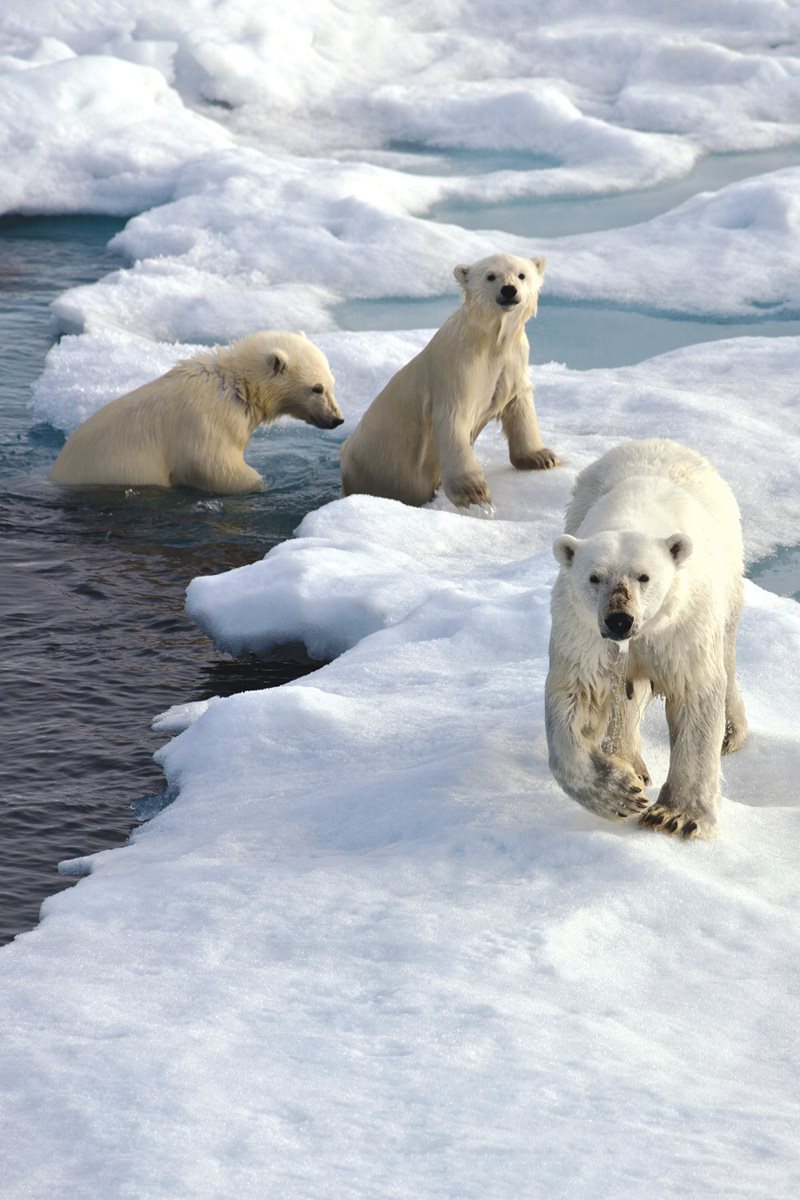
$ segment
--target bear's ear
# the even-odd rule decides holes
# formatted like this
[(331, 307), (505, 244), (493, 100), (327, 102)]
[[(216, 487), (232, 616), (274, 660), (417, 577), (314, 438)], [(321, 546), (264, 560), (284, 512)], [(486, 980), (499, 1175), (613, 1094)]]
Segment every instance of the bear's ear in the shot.
[(567, 534), (558, 537), (553, 544), (553, 552), (556, 559), (561, 565), (568, 568), (572, 565), (576, 550), (580, 543), (579, 539)]
[(268, 362), (274, 375), (278, 375), (284, 373), (288, 366), (288, 357), (283, 350), (276, 349), (268, 355)]
[(667, 548), (676, 566), (680, 565), (692, 554), (693, 548), (693, 544), (691, 538), (687, 535), (683, 533), (676, 533), (665, 539)]
[(546, 259), (540, 256), (538, 257), (532, 257), (530, 260), (534, 265), (540, 277), (543, 276), (546, 266)]
[(470, 269), (469, 265), (459, 265), (454, 268), (453, 273), (455, 278), (458, 282), (462, 289), (466, 290), (467, 282)]

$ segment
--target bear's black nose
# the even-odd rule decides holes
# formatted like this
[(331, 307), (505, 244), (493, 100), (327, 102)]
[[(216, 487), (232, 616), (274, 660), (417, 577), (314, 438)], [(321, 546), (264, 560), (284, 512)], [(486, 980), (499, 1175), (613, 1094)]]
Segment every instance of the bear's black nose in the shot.
[(509, 301), (515, 299), (517, 295), (517, 290), (515, 286), (511, 284), (505, 284), (500, 289), (500, 295), (504, 301)]
[(613, 638), (617, 640), (624, 640), (629, 636), (633, 623), (633, 618), (630, 614), (620, 611), (609, 613), (605, 618), (605, 624), (609, 634)]

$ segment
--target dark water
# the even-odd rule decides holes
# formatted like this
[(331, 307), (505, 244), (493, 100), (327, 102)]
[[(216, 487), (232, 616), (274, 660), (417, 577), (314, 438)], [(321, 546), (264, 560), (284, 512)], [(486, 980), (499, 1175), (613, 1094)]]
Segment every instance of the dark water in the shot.
[[(272, 661), (236, 661), (216, 651), (183, 613), (185, 587), (195, 575), (216, 573), (260, 558), (270, 546), (290, 535), (303, 514), (298, 509), (298, 481), (309, 474), (309, 460), (293, 430), (273, 430), (270, 447), (279, 478), (268, 497), (203, 498), (196, 493), (146, 490), (134, 497), (112, 489), (75, 495), (55, 489), (43, 478), (64, 439), (47, 425), (31, 426), (26, 404), (51, 340), (47, 303), (70, 285), (94, 280), (119, 264), (104, 248), (120, 223), (100, 218), (16, 219), (0, 219), (0, 634), (3, 642), (0, 695), (3, 749), (0, 761), (0, 943), (36, 923), (42, 898), (72, 882), (56, 873), (58, 861), (124, 843), (136, 821), (130, 802), (162, 787), (163, 777), (150, 756), (164, 739), (149, 731), (150, 718), (173, 703), (279, 684), (315, 668), (301, 651)], [(303, 492), (304, 509), (333, 498), (339, 490), (336, 454), (321, 452), (317, 483)]]

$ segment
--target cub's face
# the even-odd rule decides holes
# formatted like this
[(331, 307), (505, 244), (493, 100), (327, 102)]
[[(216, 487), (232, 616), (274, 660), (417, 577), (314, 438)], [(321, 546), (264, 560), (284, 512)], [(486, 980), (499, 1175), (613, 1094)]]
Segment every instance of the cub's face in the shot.
[(681, 568), (692, 551), (691, 539), (683, 533), (676, 533), (667, 538), (654, 538), (641, 533), (612, 531), (599, 533), (585, 539), (562, 534), (554, 543), (554, 554), (568, 578), (575, 594), (596, 623), (601, 637), (623, 642), (636, 637), (658, 617), (668, 617), (679, 587)]
[(517, 313), (525, 320), (537, 312), (538, 302), (546, 261), (540, 257), (531, 259), (503, 254), (497, 254), (481, 260), (470, 266), (456, 266), (454, 274), (464, 292), (466, 306), (494, 315), (498, 313)]
[(281, 377), (282, 390), (281, 403), (281, 412), (319, 428), (330, 429), (341, 425), (344, 419), (334, 396), (334, 378), (327, 361), (321, 353), (305, 352), (299, 361), (292, 362), (287, 355), (276, 351), (272, 357), (274, 374)]

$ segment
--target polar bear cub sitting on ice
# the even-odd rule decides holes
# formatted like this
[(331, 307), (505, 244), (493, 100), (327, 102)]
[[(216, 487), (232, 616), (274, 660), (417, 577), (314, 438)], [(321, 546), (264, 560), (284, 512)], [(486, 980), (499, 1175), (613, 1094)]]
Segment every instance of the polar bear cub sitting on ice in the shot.
[(61, 485), (151, 485), (165, 487), (183, 485), (222, 494), (265, 490), (264, 479), (244, 461), (243, 453), (256, 427), (286, 414), (327, 430), (344, 421), (333, 395), (334, 379), (324, 354), (303, 334), (265, 331), (202, 352), (179, 362), (163, 376), (111, 402), (89, 417), (69, 438), (52, 467), (49, 478)]
[[(736, 633), (742, 602), (743, 554), (739, 512), (734, 496), (706, 458), (670, 440), (656, 439), (623, 444), (580, 473), (566, 517), (566, 532), (553, 543), (560, 570), (553, 592), (549, 672), (546, 685), (546, 723), (552, 773), (568, 795), (592, 811), (613, 820), (638, 816), (642, 825), (687, 837), (711, 837), (716, 832), (720, 754), (737, 750), (745, 740), (747, 729), (743, 703), (736, 682)], [(653, 691), (665, 697), (671, 748), (669, 770), (656, 802), (652, 806), (642, 790), (651, 781), (639, 749), (639, 716)]]
[(544, 446), (539, 432), (529, 368), (529, 347), (524, 324), (536, 311), (546, 260), (497, 254), (469, 266), (457, 266), (453, 272), (464, 292), (464, 304), (440, 328), (426, 347), (394, 376), (376, 398), (342, 448), (342, 494), (363, 493), (395, 499), (417, 507), (431, 500), (440, 482), (447, 496), (458, 507), (490, 501), (488, 486), (472, 447), (475, 439), (490, 419), (500, 419), (507, 439), (511, 464), (518, 469), (544, 469), (556, 466), (556, 455)]

